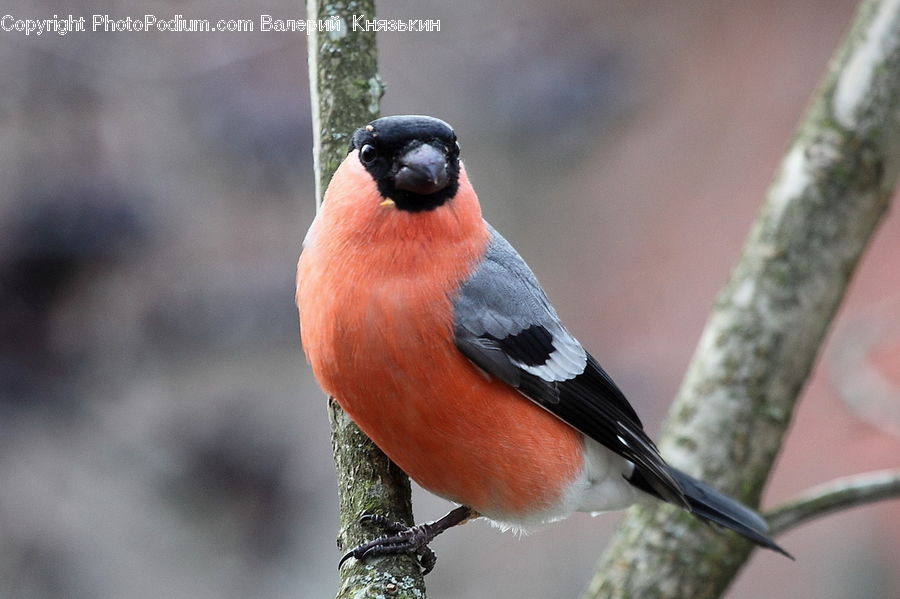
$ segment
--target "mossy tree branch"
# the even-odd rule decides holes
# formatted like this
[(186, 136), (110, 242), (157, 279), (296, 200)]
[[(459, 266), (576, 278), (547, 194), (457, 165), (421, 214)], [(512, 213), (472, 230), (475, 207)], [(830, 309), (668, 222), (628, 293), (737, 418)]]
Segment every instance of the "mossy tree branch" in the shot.
[[(861, 255), (888, 206), (900, 169), (900, 0), (865, 0), (859, 7), (853, 26), (835, 55), (785, 157), (728, 283), (720, 293), (664, 429), (659, 448), (672, 464), (751, 505), (756, 505), (793, 413), (795, 402), (810, 372), (827, 329)], [(603, 557), (584, 598), (719, 598), (748, 557), (752, 546), (735, 535), (722, 533), (668, 506), (631, 508)]]
[[(324, 190), (341, 161), (346, 157), (351, 133), (358, 127), (378, 117), (383, 85), (378, 74), (375, 33), (352, 29), (353, 15), (366, 15), (370, 20), (375, 14), (374, 0), (355, 0), (337, 1), (307, 0), (308, 18), (324, 22), (333, 17), (342, 20), (340, 31), (316, 31), (309, 38), (309, 74), (314, 136), (314, 159), (317, 205), (321, 203)], [(413, 522), (409, 480), (352, 422), (331, 398), (328, 405), (332, 431), (332, 447), (337, 472), (340, 510), (340, 528), (337, 547), (343, 552), (381, 533), (359, 523), (359, 516), (365, 512), (383, 514), (396, 521)], [(425, 598), (424, 582), (419, 565), (411, 554), (369, 560), (366, 564), (350, 560), (341, 567), (338, 599), (388, 597), (400, 599)]]

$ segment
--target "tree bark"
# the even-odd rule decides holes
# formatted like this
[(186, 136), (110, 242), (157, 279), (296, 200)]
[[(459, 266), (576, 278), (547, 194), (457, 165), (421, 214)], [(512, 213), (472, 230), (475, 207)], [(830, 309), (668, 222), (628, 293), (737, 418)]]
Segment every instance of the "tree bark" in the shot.
[[(791, 418), (795, 402), (809, 374), (831, 320), (841, 300), (857, 262), (887, 208), (900, 170), (900, 0), (866, 0), (860, 5), (853, 24), (835, 56), (787, 152), (730, 279), (718, 298), (665, 426), (659, 446), (663, 454), (674, 465), (749, 504), (756, 505)], [(748, 557), (752, 546), (739, 537), (716, 530), (669, 506), (631, 508), (600, 562), (584, 598), (712, 598), (721, 596)]]
[[(355, 129), (378, 117), (383, 84), (378, 74), (375, 32), (353, 30), (353, 15), (365, 15), (369, 20), (375, 16), (374, 0), (321, 1), (308, 0), (308, 18), (327, 23), (330, 18), (337, 17), (342, 26), (336, 31), (313, 31), (309, 41), (309, 69), (314, 141), (314, 160), (317, 207), (334, 172), (347, 154), (351, 135)], [(413, 523), (409, 480), (359, 429), (333, 400), (329, 399), (328, 408), (332, 431), (332, 447), (337, 472), (340, 513), (339, 550), (343, 552), (382, 533), (376, 528), (360, 525), (359, 518), (362, 513), (382, 514), (393, 520)], [(412, 555), (403, 554), (360, 562), (351, 559), (341, 567), (338, 599), (393, 598), (404, 599), (425, 598), (424, 582), (419, 565)]]

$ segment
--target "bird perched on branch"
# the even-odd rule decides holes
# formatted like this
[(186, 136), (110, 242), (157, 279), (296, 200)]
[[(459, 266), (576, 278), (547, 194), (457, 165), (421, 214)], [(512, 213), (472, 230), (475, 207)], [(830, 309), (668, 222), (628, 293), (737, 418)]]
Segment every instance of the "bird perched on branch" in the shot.
[(515, 249), (482, 218), (479, 202), (460, 160), (456, 134), (446, 122), (426, 116), (392, 116), (375, 120), (354, 133), (348, 155), (332, 177), (321, 208), (304, 241), (297, 272), (297, 294), (303, 347), (318, 381), (360, 427), (408, 475), (427, 490), (461, 505), (439, 520), (410, 528), (375, 514), (367, 517), (386, 527), (388, 534), (351, 550), (341, 561), (407, 551), (415, 552), (427, 572), (435, 563), (427, 543), (448, 528), (480, 515), (505, 528), (524, 530), (563, 518), (575, 511), (597, 512), (622, 509), (637, 502), (667, 501), (703, 519), (733, 530), (760, 545), (788, 555), (767, 536), (767, 525), (757, 513), (665, 463), (622, 391), (561, 322), (534, 275)]

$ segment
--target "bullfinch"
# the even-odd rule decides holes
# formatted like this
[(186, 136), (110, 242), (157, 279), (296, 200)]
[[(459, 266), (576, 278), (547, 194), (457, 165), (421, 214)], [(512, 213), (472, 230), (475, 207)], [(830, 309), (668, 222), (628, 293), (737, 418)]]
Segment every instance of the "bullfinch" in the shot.
[(645, 431), (637, 414), (615, 382), (564, 326), (532, 271), (509, 243), (485, 220), (461, 159), (455, 132), (446, 122), (428, 116), (394, 116), (377, 119), (353, 133), (349, 153), (332, 178), (319, 211), (304, 240), (297, 273), (297, 299), (303, 348), (318, 382), (387, 456), (423, 488), (461, 505), (437, 521), (407, 528), (378, 515), (366, 515), (389, 533), (351, 550), (340, 562), (412, 550), (427, 572), (435, 563), (427, 543), (446, 529), (480, 515), (502, 528), (524, 531), (566, 517), (575, 511), (598, 512), (622, 509), (638, 502), (664, 501), (680, 507), (704, 520), (729, 528), (760, 545), (788, 555), (767, 536), (767, 523), (755, 512), (666, 463)]

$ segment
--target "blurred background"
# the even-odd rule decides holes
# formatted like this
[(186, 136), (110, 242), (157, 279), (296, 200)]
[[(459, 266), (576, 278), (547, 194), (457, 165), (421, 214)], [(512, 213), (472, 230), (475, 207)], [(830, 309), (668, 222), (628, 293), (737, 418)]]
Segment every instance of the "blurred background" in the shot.
[[(0, 33), (0, 328), (0, 596), (19, 599), (262, 598), (330, 597), (336, 588), (336, 494), (325, 403), (301, 355), (293, 296), (295, 261), (314, 210), (305, 34), (255, 33)], [(383, 0), (379, 17), (441, 19), (441, 32), (379, 34), (384, 114), (427, 113), (452, 122), (487, 216), (529, 260), (568, 325), (612, 373), (656, 436), (718, 290), (725, 281), (797, 120), (854, 11), (850, 0), (555, 2), (505, 0), (482, 5)], [(764, 501), (768, 507), (832, 477), (900, 465), (900, 218), (888, 216), (865, 258), (802, 401)], [(431, 596), (445, 598), (576, 597), (620, 516), (578, 516), (521, 540), (477, 522), (443, 536), (434, 545), (441, 562), (427, 582)], [(900, 596), (900, 504), (895, 501), (830, 516), (780, 538), (798, 562), (758, 551), (728, 594), (732, 597), (888, 598)], [(0, 14), (45, 19), (55, 14), (205, 18), (305, 18), (300, 2), (140, 1), (4, 2)], [(414, 501), (418, 520), (438, 518), (450, 505), (417, 489)], [(857, 393), (874, 379), (879, 393)]]

